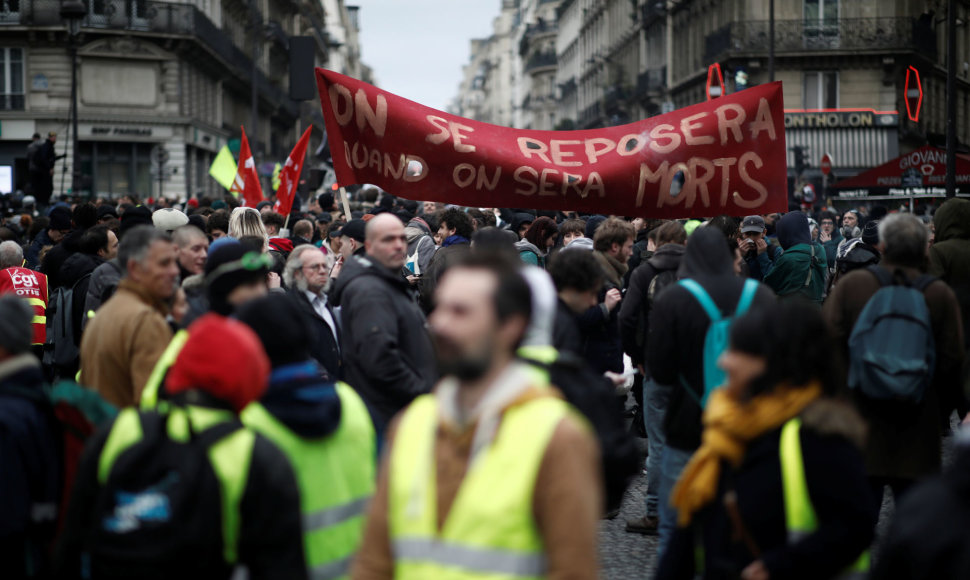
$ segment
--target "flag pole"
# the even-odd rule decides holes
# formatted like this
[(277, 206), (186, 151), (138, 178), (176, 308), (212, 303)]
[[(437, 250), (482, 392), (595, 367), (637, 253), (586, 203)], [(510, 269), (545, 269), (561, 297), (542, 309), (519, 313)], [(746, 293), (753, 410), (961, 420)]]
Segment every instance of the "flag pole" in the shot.
[(352, 219), (347, 194), (345, 188), (341, 186), (339, 189), (340, 194), (346, 221), (350, 221)]

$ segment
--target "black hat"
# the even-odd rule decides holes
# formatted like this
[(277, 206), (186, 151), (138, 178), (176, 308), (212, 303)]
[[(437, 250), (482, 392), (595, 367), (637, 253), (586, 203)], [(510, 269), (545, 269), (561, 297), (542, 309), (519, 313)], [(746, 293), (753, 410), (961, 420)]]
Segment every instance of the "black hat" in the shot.
[(741, 224), (741, 233), (762, 233), (765, 229), (765, 220), (759, 215), (752, 215), (744, 218)]
[(65, 207), (54, 207), (49, 214), (50, 221), (47, 229), (56, 231), (71, 230), (71, 211)]
[(345, 236), (363, 243), (366, 238), (366, 222), (362, 219), (353, 219), (348, 222), (340, 229), (339, 234), (340, 238)]
[(331, 213), (325, 211), (316, 216), (316, 221), (319, 223), (331, 223), (333, 219)]
[(283, 293), (274, 293), (248, 302), (240, 307), (236, 313), (238, 319), (252, 328), (262, 342), (273, 368), (303, 361), (310, 359), (307, 346), (312, 340), (311, 330), (306, 318), (292, 298)]
[(334, 199), (334, 194), (331, 192), (327, 192), (320, 194), (317, 198), (318, 203), (324, 211), (329, 211), (333, 207)]
[(125, 210), (120, 219), (120, 232), (119, 237), (123, 236), (125, 232), (134, 227), (140, 225), (153, 225), (152, 212), (147, 208), (143, 206), (136, 206)]
[(861, 236), (863, 243), (873, 246), (875, 246), (879, 243), (878, 224), (878, 220), (869, 220), (864, 227)]
[(109, 204), (104, 204), (99, 206), (97, 210), (97, 215), (98, 221), (108, 216), (119, 218), (115, 207)]

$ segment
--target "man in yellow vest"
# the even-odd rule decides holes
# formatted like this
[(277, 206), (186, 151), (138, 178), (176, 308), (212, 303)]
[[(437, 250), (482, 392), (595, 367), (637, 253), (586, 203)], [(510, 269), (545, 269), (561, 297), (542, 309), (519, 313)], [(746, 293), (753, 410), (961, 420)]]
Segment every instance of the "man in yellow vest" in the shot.
[(243, 423), (274, 442), (289, 459), (299, 483), (304, 546), (309, 577), (318, 580), (346, 577), (363, 532), (364, 513), (374, 491), (376, 475), (376, 441), (373, 423), (364, 402), (349, 385), (320, 378), (327, 375), (309, 353), (313, 330), (300, 307), (288, 295), (276, 293), (245, 303), (236, 311), (237, 318), (251, 327), (263, 343), (272, 367), (267, 391), (258, 402), (251, 403), (241, 414)]
[(597, 444), (584, 420), (561, 399), (556, 390), (538, 384), (533, 373), (513, 356), (526, 330), (531, 312), (530, 289), (518, 272), (518, 263), (472, 254), (444, 273), (435, 292), (436, 308), (430, 319), (442, 378), (432, 394), (420, 396), (395, 419), (389, 431), (389, 441), (362, 543), (351, 574), (355, 578), (593, 578), (597, 575), (596, 534), (603, 503)]

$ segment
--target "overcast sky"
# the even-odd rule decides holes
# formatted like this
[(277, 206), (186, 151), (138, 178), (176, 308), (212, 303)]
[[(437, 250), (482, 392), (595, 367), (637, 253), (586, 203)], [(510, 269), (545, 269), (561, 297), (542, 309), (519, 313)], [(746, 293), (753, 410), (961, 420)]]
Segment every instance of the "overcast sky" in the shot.
[(469, 46), (471, 38), (482, 38), (491, 35), (493, 19), (500, 13), (501, 0), (355, 0), (347, 3), (360, 6), (360, 40), (362, 60), (373, 69), (378, 86), (384, 90), (443, 111), (457, 93), (462, 76), (462, 66), (469, 61)]

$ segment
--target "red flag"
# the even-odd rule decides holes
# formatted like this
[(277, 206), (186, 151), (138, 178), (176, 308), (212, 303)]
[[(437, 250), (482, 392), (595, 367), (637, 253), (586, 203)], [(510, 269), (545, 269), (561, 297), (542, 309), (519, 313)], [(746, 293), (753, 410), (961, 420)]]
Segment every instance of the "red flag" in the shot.
[(242, 205), (250, 207), (254, 207), (263, 200), (263, 195), (248, 141), (243, 127), (242, 133), (240, 153), (236, 176), (230, 192), (242, 196)]
[(279, 175), (279, 186), (276, 193), (277, 200), (273, 210), (285, 216), (289, 216), (305, 158), (310, 135), (312, 127), (308, 127), (288, 157)]

